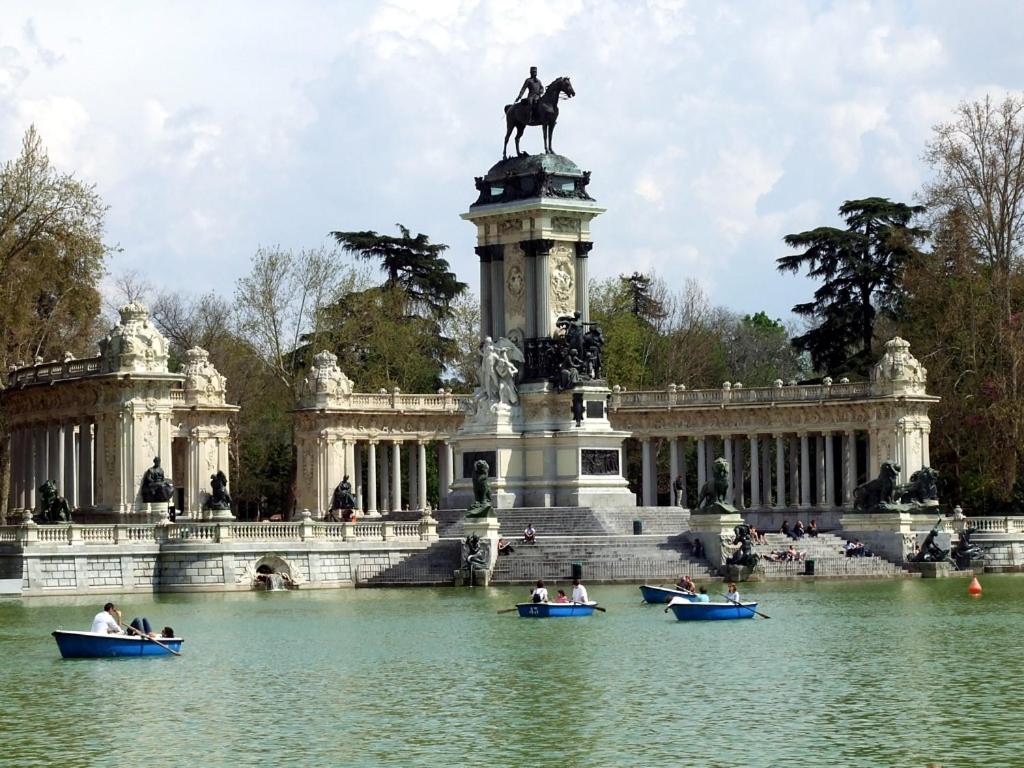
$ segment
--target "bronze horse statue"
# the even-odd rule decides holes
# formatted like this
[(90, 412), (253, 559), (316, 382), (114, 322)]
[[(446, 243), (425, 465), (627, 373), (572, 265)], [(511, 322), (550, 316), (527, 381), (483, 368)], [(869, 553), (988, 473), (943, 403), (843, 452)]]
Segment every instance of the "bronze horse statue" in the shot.
[(520, 141), (527, 125), (540, 125), (543, 129), (544, 153), (552, 153), (551, 138), (559, 114), (558, 101), (561, 94), (565, 93), (569, 99), (576, 95), (568, 76), (557, 78), (549, 84), (536, 104), (536, 115), (531, 115), (531, 108), (528, 102), (522, 100), (504, 107), (507, 128), (503, 148), (503, 160), (507, 158), (507, 144), (514, 128), (516, 129), (515, 144), (517, 156), (524, 156), (528, 154), (520, 150)]

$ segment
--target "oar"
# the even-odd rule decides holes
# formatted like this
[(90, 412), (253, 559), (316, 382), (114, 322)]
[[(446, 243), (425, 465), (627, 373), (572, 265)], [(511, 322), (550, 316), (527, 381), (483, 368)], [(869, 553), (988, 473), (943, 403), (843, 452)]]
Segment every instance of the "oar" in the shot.
[(589, 607), (601, 612), (607, 612), (606, 609), (595, 604), (592, 604), (575, 602), (572, 604), (585, 607)]
[(144, 639), (153, 642), (176, 656), (181, 656), (180, 652), (174, 650), (167, 645), (154, 638), (147, 635), (143, 632), (129, 625), (122, 624), (120, 625), (125, 629), (130, 630)]
[(745, 609), (750, 610), (754, 613), (766, 619), (770, 619), (771, 617), (749, 606), (743, 605), (739, 602), (730, 598), (727, 594), (719, 593), (718, 592), (719, 596), (724, 597), (727, 601)]
[(518, 606), (513, 608), (498, 610), (496, 613), (501, 614), (513, 612), (518, 610)]

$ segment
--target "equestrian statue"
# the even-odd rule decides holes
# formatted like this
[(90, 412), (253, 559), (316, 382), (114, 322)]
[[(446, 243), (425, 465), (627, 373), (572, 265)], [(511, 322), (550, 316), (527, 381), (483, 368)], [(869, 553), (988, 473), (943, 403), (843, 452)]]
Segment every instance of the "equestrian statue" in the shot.
[(559, 115), (558, 102), (561, 95), (565, 94), (568, 99), (576, 95), (568, 76), (558, 77), (545, 88), (537, 76), (537, 67), (530, 67), (530, 77), (525, 80), (515, 103), (504, 106), (507, 128), (503, 148), (503, 160), (507, 158), (507, 144), (513, 130), (516, 129), (515, 144), (517, 156), (523, 156), (527, 154), (520, 149), (520, 140), (527, 126), (542, 126), (545, 153), (553, 153), (551, 138)]

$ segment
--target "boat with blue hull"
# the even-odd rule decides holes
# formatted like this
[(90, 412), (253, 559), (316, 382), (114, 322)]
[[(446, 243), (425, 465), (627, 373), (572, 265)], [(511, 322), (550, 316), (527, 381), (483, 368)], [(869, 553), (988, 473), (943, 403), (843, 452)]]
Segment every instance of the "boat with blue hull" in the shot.
[(678, 620), (683, 621), (709, 621), (718, 620), (749, 619), (755, 616), (758, 603), (754, 602), (682, 602), (669, 605)]
[(52, 634), (56, 641), (63, 658), (94, 658), (117, 657), (172, 656), (171, 651), (180, 652), (183, 638), (159, 638), (159, 643), (148, 638), (135, 636), (74, 631), (55, 630)]
[(639, 587), (645, 602), (655, 604), (663, 604), (669, 602), (672, 598), (677, 597), (681, 599), (691, 601), (696, 600), (697, 594), (670, 588), (653, 586), (644, 584)]
[(529, 618), (546, 618), (591, 616), (595, 610), (596, 603), (550, 603), (544, 602), (536, 603), (530, 602), (517, 604), (518, 613), (520, 617)]

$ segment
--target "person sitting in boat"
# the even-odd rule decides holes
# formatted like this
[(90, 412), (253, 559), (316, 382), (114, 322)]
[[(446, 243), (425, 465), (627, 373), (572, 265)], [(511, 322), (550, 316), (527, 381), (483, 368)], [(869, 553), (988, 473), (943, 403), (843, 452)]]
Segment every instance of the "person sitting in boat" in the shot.
[(704, 586), (700, 587), (696, 598), (696, 602), (706, 603), (710, 602), (710, 598)]
[(165, 626), (161, 631), (160, 636), (162, 638), (174, 638), (175, 636), (173, 628), (169, 626)]
[(534, 603), (548, 602), (548, 592), (542, 580), (538, 580), (535, 587), (531, 593), (531, 598)]
[(569, 599), (563, 589), (559, 589), (557, 592), (557, 596), (555, 602), (558, 603), (568, 603)]
[(589, 597), (586, 589), (579, 579), (573, 579), (572, 603), (589, 603)]
[(525, 543), (534, 544), (536, 539), (536, 532), (531, 521), (524, 531), (523, 542)]
[(692, 594), (696, 593), (697, 587), (689, 575), (682, 575), (676, 583), (676, 589)]
[(730, 582), (727, 589), (726, 598), (731, 602), (740, 603), (740, 596), (737, 590), (735, 583)]
[(108, 602), (103, 607), (101, 612), (97, 613), (93, 620), (90, 632), (104, 634), (119, 634), (123, 633), (120, 622), (121, 613), (112, 602)]
[(499, 556), (506, 555), (510, 555), (514, 553), (514, 549), (509, 542), (502, 538), (499, 538), (497, 545), (497, 553)]
[(151, 637), (156, 636), (147, 617), (134, 617), (128, 626), (134, 631), (130, 634), (141, 635)]

